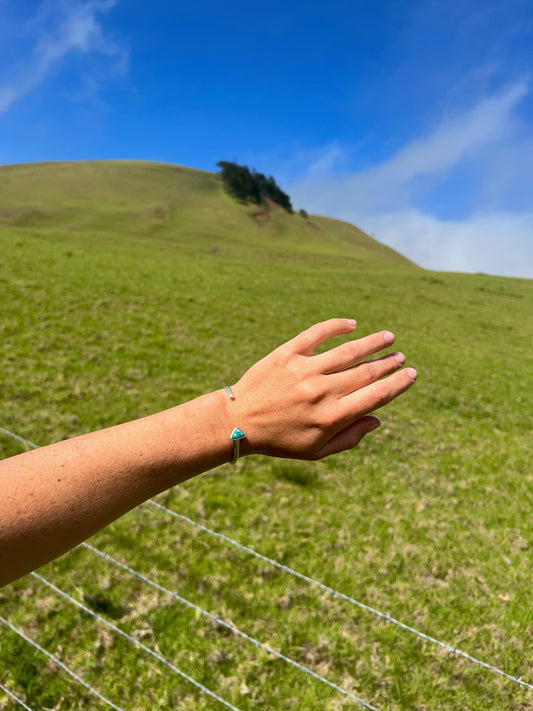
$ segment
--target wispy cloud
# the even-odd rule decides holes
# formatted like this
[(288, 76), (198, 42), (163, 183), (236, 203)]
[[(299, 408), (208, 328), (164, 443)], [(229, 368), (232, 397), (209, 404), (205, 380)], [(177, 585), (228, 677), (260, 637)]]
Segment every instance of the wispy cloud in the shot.
[[(111, 10), (118, 0), (50, 0), (41, 4), (34, 16), (28, 20), (27, 27), (33, 42), (33, 48), (29, 55), (22, 58), (13, 58), (12, 67), (8, 74), (5, 70), (3, 79), (0, 83), (0, 113), (4, 113), (34, 89), (65, 61), (73, 55), (88, 57), (104, 57), (107, 61), (107, 72), (112, 74), (123, 73), (127, 70), (128, 58), (128, 50), (105, 32), (98, 16)], [(83, 85), (94, 81), (93, 67), (88, 68), (89, 75), (81, 78)]]
[[(533, 155), (520, 157), (520, 146), (527, 152), (533, 152), (531, 138), (522, 134), (516, 114), (520, 103), (528, 93), (527, 82), (520, 81), (497, 94), (486, 96), (469, 110), (443, 119), (426, 136), (411, 141), (386, 161), (367, 170), (349, 173), (335, 170), (342, 151), (338, 145), (327, 147), (320, 158), (311, 165), (306, 175), (289, 187), (295, 203), (303, 205), (309, 210), (354, 222), (423, 266), (436, 269), (474, 271), (533, 277), (533, 214), (517, 202), (517, 194), (531, 195), (533, 188), (530, 166)], [(450, 200), (450, 175), (464, 178), (463, 169), (468, 178), (472, 194), (470, 212), (461, 220), (453, 219), (453, 209), (446, 215), (447, 204)], [(437, 211), (423, 205), (430, 192), (434, 206), (439, 203), (439, 189), (447, 181), (447, 193)], [(519, 166), (529, 164), (528, 173)], [(518, 166), (516, 172), (509, 168), (514, 163)], [(498, 171), (498, 165), (503, 166), (503, 174)]]

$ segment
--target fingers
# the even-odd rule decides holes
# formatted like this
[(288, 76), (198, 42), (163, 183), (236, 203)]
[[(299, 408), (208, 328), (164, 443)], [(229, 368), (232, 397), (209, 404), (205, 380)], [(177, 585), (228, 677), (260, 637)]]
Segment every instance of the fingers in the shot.
[(378, 418), (374, 417), (363, 417), (350, 425), (337, 434), (318, 452), (317, 459), (351, 449), (357, 446), (366, 434), (378, 428), (381, 424)]
[(416, 380), (417, 372), (412, 368), (406, 368), (383, 379), (372, 383), (340, 399), (338, 404), (342, 409), (339, 414), (348, 421), (353, 420), (354, 415), (359, 418), (372, 412), (382, 407), (410, 388)]
[(287, 344), (290, 347), (296, 352), (305, 355), (310, 356), (314, 354), (315, 349), (327, 340), (335, 336), (352, 333), (356, 327), (356, 321), (352, 319), (336, 318), (315, 324), (298, 335)]
[(329, 375), (328, 380), (332, 389), (341, 396), (347, 395), (395, 372), (401, 368), (405, 362), (405, 356), (401, 353), (392, 353), (375, 360), (365, 361), (343, 371)]
[(316, 356), (316, 360), (320, 367), (322, 372), (327, 373), (334, 373), (345, 369), (358, 363), (369, 356), (378, 352), (390, 346), (395, 341), (395, 335), (388, 331), (384, 331), (363, 338), (346, 343), (322, 354)]

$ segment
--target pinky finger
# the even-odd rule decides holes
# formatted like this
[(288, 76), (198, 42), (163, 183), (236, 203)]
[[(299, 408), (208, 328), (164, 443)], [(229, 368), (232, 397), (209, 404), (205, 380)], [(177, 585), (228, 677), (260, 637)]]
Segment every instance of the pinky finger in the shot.
[(378, 418), (371, 416), (366, 416), (356, 421), (336, 434), (318, 453), (316, 458), (320, 459), (330, 455), (339, 453), (356, 447), (366, 434), (378, 428), (381, 424)]

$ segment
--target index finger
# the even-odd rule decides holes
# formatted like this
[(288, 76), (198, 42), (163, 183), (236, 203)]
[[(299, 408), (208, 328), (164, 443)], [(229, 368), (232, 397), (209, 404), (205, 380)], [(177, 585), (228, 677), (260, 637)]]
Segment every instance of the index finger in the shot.
[(312, 356), (316, 348), (329, 339), (336, 336), (352, 333), (358, 325), (354, 319), (338, 318), (334, 318), (315, 324), (307, 329), (291, 340), (287, 344), (293, 351), (302, 355)]
[(383, 331), (359, 339), (350, 341), (317, 356), (322, 365), (323, 372), (328, 373), (334, 373), (357, 364), (363, 359), (388, 347), (393, 343), (395, 339), (394, 334), (388, 331)]

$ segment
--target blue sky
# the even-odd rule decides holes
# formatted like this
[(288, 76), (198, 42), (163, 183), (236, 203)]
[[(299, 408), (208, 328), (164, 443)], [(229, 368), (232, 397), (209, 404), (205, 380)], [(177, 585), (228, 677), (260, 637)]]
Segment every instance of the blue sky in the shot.
[(190, 4), (158, 0), (0, 0), (0, 164), (34, 161), (120, 158), (157, 160), (215, 171), (217, 160), (235, 160), (275, 176), (298, 208), (351, 221), (427, 268), (533, 277), (533, 3), (529, 0), (433, 0), (296, 2), (271, 0), (267, 5), (231, 0)]

